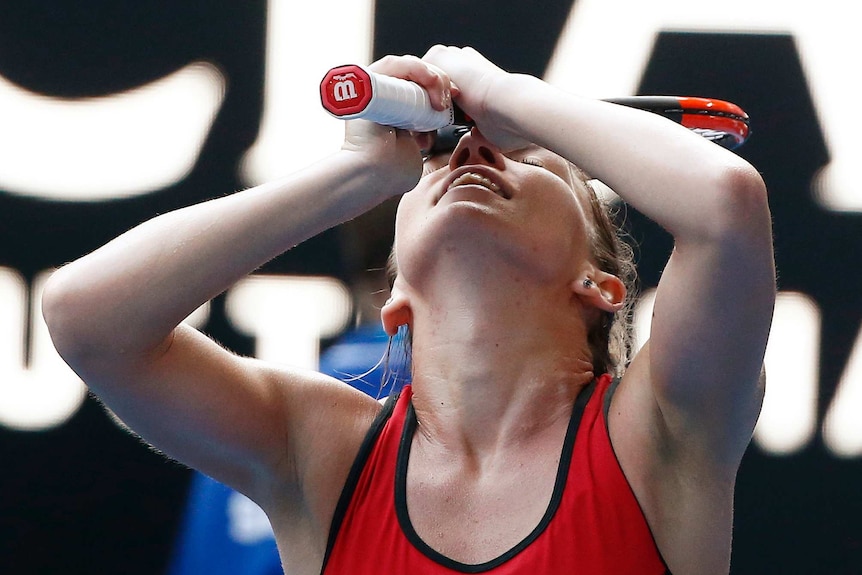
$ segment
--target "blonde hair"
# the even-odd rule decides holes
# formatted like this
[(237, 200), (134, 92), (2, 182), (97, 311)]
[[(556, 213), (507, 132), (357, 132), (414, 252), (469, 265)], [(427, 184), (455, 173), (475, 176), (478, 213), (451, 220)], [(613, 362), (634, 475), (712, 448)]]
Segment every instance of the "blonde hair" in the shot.
[(590, 177), (577, 166), (569, 162), (571, 175), (583, 183), (587, 191), (592, 225), (589, 232), (593, 258), (600, 269), (617, 277), (624, 283), (627, 291), (625, 305), (615, 313), (604, 313), (589, 330), (587, 339), (591, 351), (594, 370), (596, 374), (609, 373), (615, 376), (620, 376), (629, 363), (632, 349), (632, 309), (637, 287), (637, 273), (633, 249), (626, 239), (624, 210), (615, 208), (611, 203), (599, 197)]

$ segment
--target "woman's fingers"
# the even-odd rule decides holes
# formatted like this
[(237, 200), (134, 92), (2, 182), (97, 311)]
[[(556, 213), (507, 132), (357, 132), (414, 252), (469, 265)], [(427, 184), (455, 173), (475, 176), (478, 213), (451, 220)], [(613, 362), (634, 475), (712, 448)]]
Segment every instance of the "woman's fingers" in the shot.
[(390, 55), (382, 58), (369, 66), (370, 70), (379, 73), (412, 81), (421, 86), (428, 92), (432, 107), (437, 110), (443, 110), (449, 107), (452, 101), (452, 86), (448, 75), (439, 68), (414, 56), (409, 55), (403, 56), (394, 56)]

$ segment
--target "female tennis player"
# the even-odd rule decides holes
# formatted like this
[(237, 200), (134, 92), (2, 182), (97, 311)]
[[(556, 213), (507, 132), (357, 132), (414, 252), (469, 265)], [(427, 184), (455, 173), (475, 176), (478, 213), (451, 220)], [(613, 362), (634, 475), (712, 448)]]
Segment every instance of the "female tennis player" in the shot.
[[(477, 125), (448, 156), (421, 160), (430, 138), (361, 121), (348, 122), (343, 149), (288, 178), (156, 217), (55, 273), (44, 293), (44, 313), (58, 350), (97, 395), (145, 440), (172, 457), (246, 493), (268, 512), (287, 574), (455, 573), (726, 574), (729, 569), (735, 476), (759, 412), (763, 392), (760, 375), (775, 293), (770, 217), (764, 185), (756, 170), (738, 156), (657, 115), (560, 92), (537, 78), (504, 72), (472, 49), (435, 47), (423, 57), (387, 57), (370, 66), (373, 71), (415, 81), (428, 91), (437, 110), (455, 100)], [(181, 322), (195, 308), (289, 248), (403, 193), (396, 220), (393, 293), (380, 314), (387, 333), (408, 328), (412, 345), (412, 384), (385, 405), (324, 375), (236, 356)], [(629, 362), (617, 343), (618, 319), (627, 307), (624, 251), (584, 174), (605, 182), (628, 203), (671, 233), (676, 244), (658, 285), (649, 340)]]

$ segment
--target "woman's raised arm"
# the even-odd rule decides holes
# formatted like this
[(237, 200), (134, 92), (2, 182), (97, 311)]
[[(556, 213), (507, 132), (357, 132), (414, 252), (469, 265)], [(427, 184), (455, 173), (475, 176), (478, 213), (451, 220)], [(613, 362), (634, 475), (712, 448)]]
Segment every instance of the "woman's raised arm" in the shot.
[[(303, 450), (311, 437), (324, 437), (313, 426), (328, 425), (336, 442), (340, 424), (350, 437), (361, 437), (378, 404), (373, 400), (317, 374), (285, 370), (233, 355), (181, 322), (196, 308), (279, 254), (323, 231), (359, 215), (388, 198), (412, 189), (421, 174), (419, 143), (411, 134), (360, 121), (349, 123), (343, 148), (337, 153), (285, 179), (168, 213), (141, 224), (94, 252), (58, 270), (46, 285), (42, 308), (57, 350), (93, 391), (136, 432), (169, 455), (247, 493), (259, 491), (261, 477), (279, 473), (284, 481), (301, 467)], [(442, 106), (448, 87), (447, 80), (414, 58), (374, 64), (380, 72), (414, 78), (435, 94), (437, 106)], [(307, 408), (307, 401), (317, 401), (328, 409), (329, 423)]]
[(749, 441), (759, 410), (762, 391), (759, 381), (775, 296), (775, 284), (770, 215), (765, 187), (757, 171), (739, 156), (660, 116), (563, 92), (535, 77), (505, 73), (474, 50), (437, 46), (424, 57), (445, 71), (461, 91), (456, 101), (475, 120), (483, 134), (499, 146), (514, 148), (529, 142), (558, 153), (611, 187), (623, 200), (673, 234), (675, 248), (658, 286), (649, 344), (631, 366), (625, 378), (647, 384), (637, 386), (641, 404), (658, 414), (672, 437), (710, 453), (734, 470)]

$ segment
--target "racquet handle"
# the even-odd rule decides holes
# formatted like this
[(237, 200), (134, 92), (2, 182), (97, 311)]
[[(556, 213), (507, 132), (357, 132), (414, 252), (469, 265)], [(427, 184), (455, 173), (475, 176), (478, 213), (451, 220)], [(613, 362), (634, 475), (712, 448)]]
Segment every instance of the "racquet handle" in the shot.
[(324, 77), (320, 85), (321, 104), (331, 115), (345, 120), (362, 118), (379, 124), (406, 130), (421, 132), (429, 132), (451, 125), (455, 119), (455, 112), (452, 106), (444, 110), (435, 110), (431, 105), (428, 93), (416, 83), (372, 72), (358, 65), (346, 65), (331, 69)]

